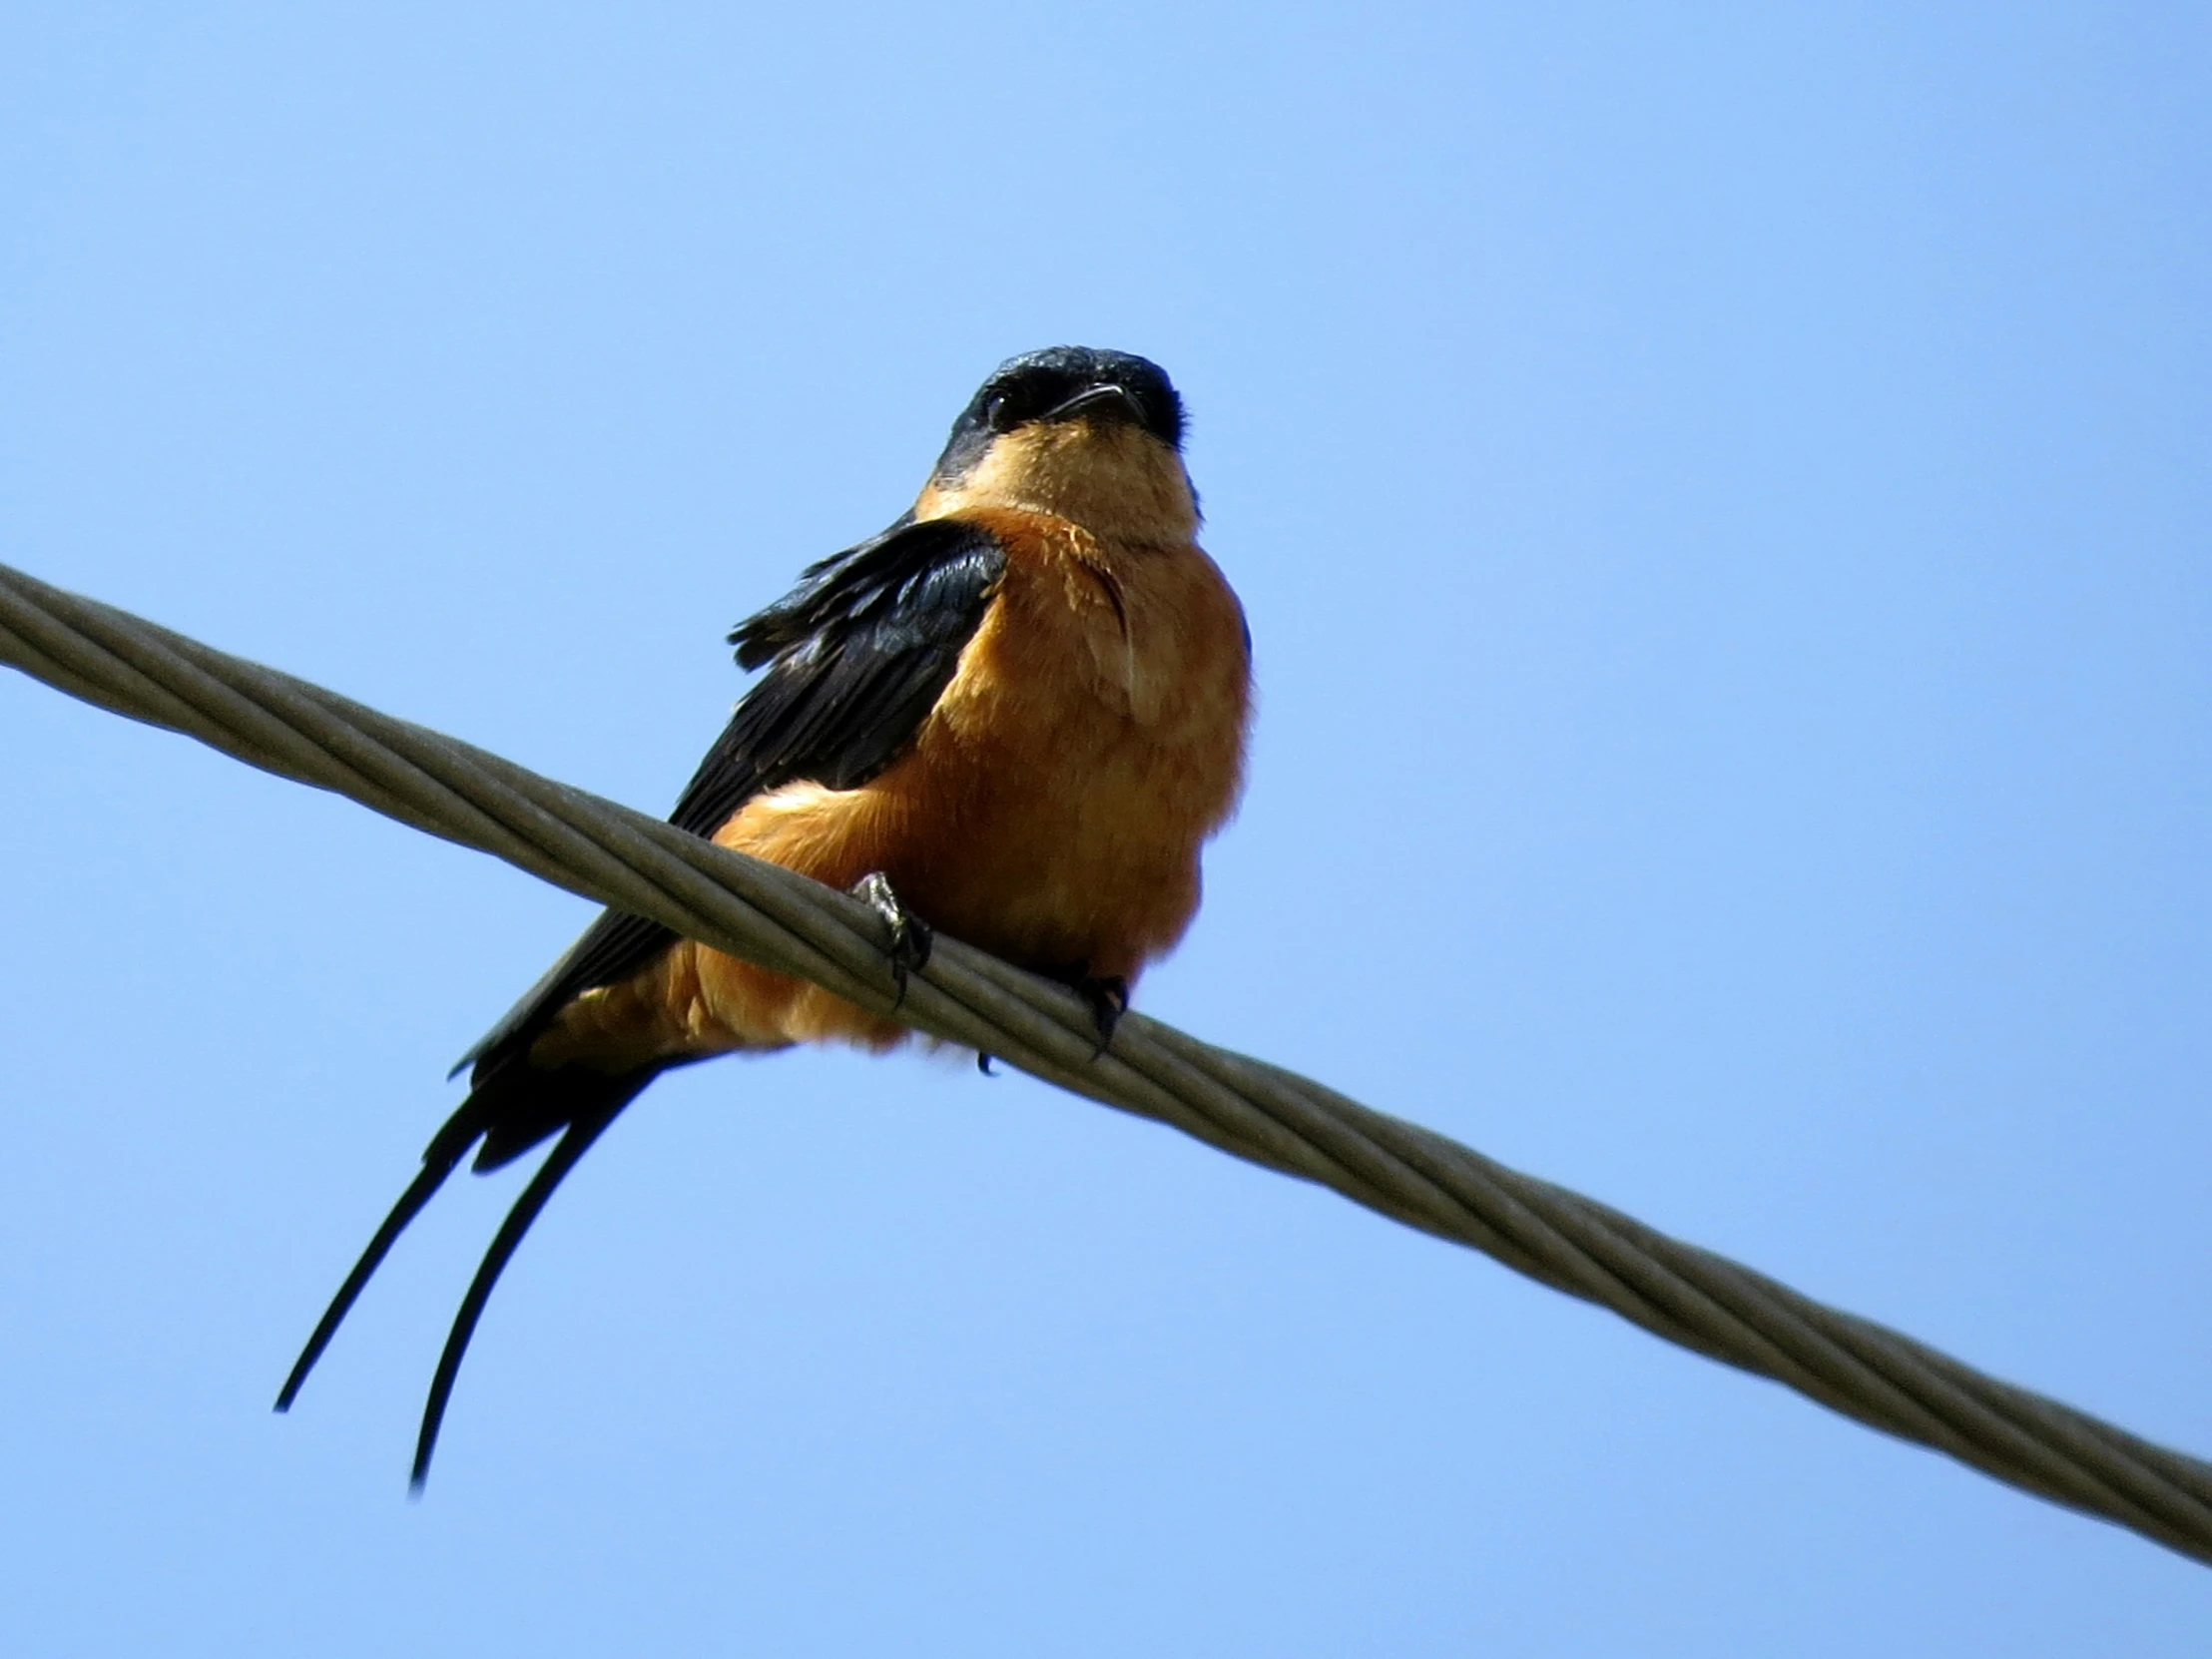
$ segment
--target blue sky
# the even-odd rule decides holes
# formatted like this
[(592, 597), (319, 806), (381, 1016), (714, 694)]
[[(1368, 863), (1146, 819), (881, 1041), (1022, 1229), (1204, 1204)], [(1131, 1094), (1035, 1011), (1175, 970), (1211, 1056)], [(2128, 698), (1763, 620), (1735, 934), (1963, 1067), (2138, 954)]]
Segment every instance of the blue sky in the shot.
[[(1063, 340), (1143, 350), (1184, 387), (1209, 540), (1250, 610), (1264, 701), (1246, 810), (1210, 855), (1208, 909), (1140, 1004), (1195, 1033), (1277, 1060), (2153, 1436), (2212, 1451), (2212, 22), (2186, 6), (1180, 6), (1055, 15), (1035, 7), (64, 7), (0, 24), (0, 558), (638, 806), (665, 809), (741, 686), (721, 632), (904, 505), (972, 384), (1005, 354)], [(0, 972), (9, 1158), (0, 1162), (0, 1604), (26, 1653), (1254, 1654), (2198, 1654), (2212, 1611), (2203, 1569), (1869, 1432), (1344, 1203), (1014, 1077), (823, 1053), (707, 1067), (660, 1084), (562, 1192), (484, 1322), (425, 1501), (402, 1496), (413, 1419), (445, 1322), (515, 1177), (454, 1188), (395, 1257), (288, 1420), (266, 1408), (300, 1337), (454, 1096), (442, 1071), (587, 918), (586, 907), (497, 864), (0, 676), (9, 937)]]

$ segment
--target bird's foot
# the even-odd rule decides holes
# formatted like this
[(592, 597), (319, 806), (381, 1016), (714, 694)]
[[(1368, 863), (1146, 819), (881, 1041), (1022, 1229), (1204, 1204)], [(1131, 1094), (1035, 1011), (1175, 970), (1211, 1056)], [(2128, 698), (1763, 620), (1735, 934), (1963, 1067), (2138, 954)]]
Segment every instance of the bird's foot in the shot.
[(884, 921), (889, 931), (887, 959), (896, 990), (893, 1007), (901, 1005), (907, 992), (909, 974), (926, 966), (933, 946), (934, 930), (905, 908), (884, 873), (871, 871), (849, 890)]
[(1126, 979), (1121, 976), (1101, 976), (1085, 975), (1072, 981), (1072, 987), (1089, 1007), (1098, 1036), (1098, 1043), (1091, 1056), (1094, 1061), (1106, 1053), (1121, 1019), (1129, 1007), (1129, 987)]

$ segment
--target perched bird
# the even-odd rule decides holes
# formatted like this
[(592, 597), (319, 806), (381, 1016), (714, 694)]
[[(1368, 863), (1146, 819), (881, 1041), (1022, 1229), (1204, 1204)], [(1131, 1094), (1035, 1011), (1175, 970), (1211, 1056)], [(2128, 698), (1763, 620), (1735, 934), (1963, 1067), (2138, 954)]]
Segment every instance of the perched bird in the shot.
[[(890, 920), (896, 970), (922, 965), (933, 928), (1073, 986), (1092, 1003), (1103, 1050), (1140, 969), (1178, 942), (1200, 902), (1200, 846), (1230, 816), (1240, 793), (1250, 702), (1250, 640), (1236, 595), (1195, 540), (1201, 513), (1181, 457), (1185, 411), (1166, 373), (1144, 357), (1059, 346), (1007, 360), (974, 393), (912, 508), (879, 534), (808, 568), (793, 592), (731, 633), (741, 667), (763, 670), (670, 815), (674, 826), (865, 896)], [(643, 918), (608, 910), (463, 1059), (472, 1085), (308, 1340), (276, 1404), (285, 1409), (388, 1249), (466, 1154), (485, 1172), (559, 1137), (501, 1225), (457, 1313), (426, 1402), (411, 1476), (420, 1487), (464, 1351), (497, 1277), (555, 1188), (617, 1115), (664, 1070), (723, 1054), (838, 1039), (885, 1051), (909, 1033), (808, 982), (719, 953)]]

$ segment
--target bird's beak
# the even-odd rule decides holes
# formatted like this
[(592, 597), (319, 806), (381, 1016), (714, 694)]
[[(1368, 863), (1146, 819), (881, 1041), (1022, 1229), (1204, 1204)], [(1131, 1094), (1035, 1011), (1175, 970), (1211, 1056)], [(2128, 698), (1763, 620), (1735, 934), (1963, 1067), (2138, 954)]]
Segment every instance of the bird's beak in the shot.
[(1108, 383), (1090, 387), (1047, 412), (1043, 419), (1049, 423), (1116, 411), (1123, 418), (1142, 425), (1146, 412), (1133, 392), (1119, 384)]

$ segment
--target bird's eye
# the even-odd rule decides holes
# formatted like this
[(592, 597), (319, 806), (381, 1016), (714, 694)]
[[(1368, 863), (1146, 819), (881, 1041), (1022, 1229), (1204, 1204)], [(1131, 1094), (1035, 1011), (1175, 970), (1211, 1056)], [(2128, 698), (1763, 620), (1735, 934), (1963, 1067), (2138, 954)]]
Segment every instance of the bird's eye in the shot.
[(992, 395), (986, 405), (985, 414), (986, 424), (994, 431), (1002, 433), (1011, 429), (1012, 423), (1009, 412), (1009, 399), (1004, 393)]

